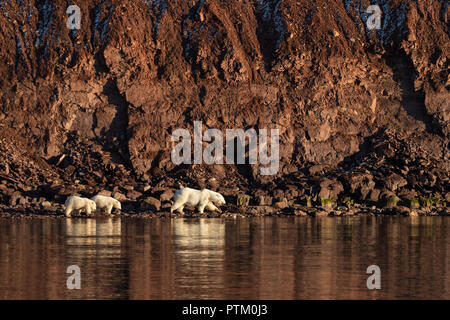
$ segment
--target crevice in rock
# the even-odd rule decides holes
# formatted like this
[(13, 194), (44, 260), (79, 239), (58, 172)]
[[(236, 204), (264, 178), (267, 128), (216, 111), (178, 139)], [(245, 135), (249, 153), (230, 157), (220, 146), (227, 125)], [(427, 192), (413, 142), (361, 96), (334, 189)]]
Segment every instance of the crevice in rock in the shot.
[[(233, 162), (236, 169), (237, 173), (241, 175), (242, 178), (248, 181), (253, 181), (252, 168), (250, 163), (249, 162), (249, 145), (244, 145), (244, 152), (245, 156), (244, 159), (245, 163), (243, 164), (238, 164), (238, 145), (242, 144), (241, 143), (241, 140), (235, 137), (230, 143), (232, 143), (234, 147), (233, 151), (234, 155)], [(227, 144), (230, 141), (226, 141)]]
[(101, 49), (97, 51), (94, 55), (95, 62), (94, 63), (94, 67), (97, 73), (109, 73), (109, 69), (106, 63), (106, 60), (104, 56), (104, 52), (105, 48), (103, 46)]
[(160, 81), (166, 70), (166, 66), (165, 65), (161, 63), (160, 59), (161, 55), (161, 50), (159, 49), (157, 49), (154, 60), (157, 67), (157, 76)]
[(273, 62), (276, 57), (276, 51), (284, 38), (284, 34), (286, 33), (286, 25), (280, 14), (279, 9), (282, 0), (256, 0), (255, 5), (257, 9), (256, 12), (257, 21), (258, 21), (257, 35), (260, 45), (266, 71), (270, 72)]
[(432, 122), (433, 124), (432, 117), (426, 112), (425, 99), (425, 94), (423, 90), (415, 90), (414, 86), (414, 82), (417, 76), (417, 73), (410, 57), (402, 50), (389, 50), (384, 56), (386, 63), (392, 70), (394, 74), (394, 80), (400, 85), (402, 92), (402, 98), (401, 105), (408, 114), (416, 120), (424, 123), (428, 132), (431, 133), (436, 133), (437, 129), (433, 127)]
[(450, 3), (446, 0), (439, 0), (442, 4), (440, 11), (440, 17), (443, 22), (447, 23), (447, 19), (448, 15), (447, 15), (449, 4)]
[[(37, 36), (34, 45), (36, 49), (36, 60), (38, 65), (44, 62), (48, 56), (49, 42), (49, 38), (48, 34), (52, 25), (53, 21), (54, 11), (53, 4), (51, 0), (44, 0), (42, 1), (37, 1), (35, 5), (38, 12), (38, 23), (36, 32)], [(45, 76), (46, 72), (45, 71), (39, 74), (41, 76)], [(42, 68), (37, 68), (40, 70)]]
[(168, 7), (168, 3), (166, 1), (162, 0), (147, 0), (149, 1), (144, 1), (146, 5), (150, 6), (152, 8), (150, 8), (152, 12), (155, 16), (156, 17), (156, 21), (154, 22), (152, 36), (154, 42), (156, 42), (159, 32), (161, 21)]
[(200, 11), (204, 3), (204, 0), (194, 5), (190, 8), (188, 13), (183, 16), (182, 29), (182, 36), (183, 56), (190, 65), (191, 67), (191, 71), (195, 79), (196, 69), (201, 71), (201, 67), (198, 63), (197, 59), (199, 47), (196, 39), (202, 30), (206, 26), (202, 24), (198, 25), (199, 15)]
[(204, 105), (204, 99), (207, 93), (206, 91), (206, 87), (205, 86), (201, 86), (199, 92), (199, 98), (202, 105)]
[(106, 140), (103, 145), (105, 149), (112, 151), (116, 151), (120, 156), (126, 165), (132, 168), (128, 144), (129, 139), (128, 134), (128, 108), (130, 104), (120, 92), (114, 79), (109, 79), (106, 83), (103, 89), (103, 93), (108, 97), (108, 103), (116, 107), (116, 115), (112, 121), (109, 129), (105, 134)]

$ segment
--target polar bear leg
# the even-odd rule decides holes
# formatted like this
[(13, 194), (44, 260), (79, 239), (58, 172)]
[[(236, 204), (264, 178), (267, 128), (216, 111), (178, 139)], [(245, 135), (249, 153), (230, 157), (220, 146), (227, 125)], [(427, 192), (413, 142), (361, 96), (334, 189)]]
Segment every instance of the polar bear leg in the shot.
[(181, 197), (180, 198), (176, 200), (174, 204), (172, 206), (170, 212), (173, 213), (173, 211), (174, 211), (180, 208), (181, 206), (181, 210), (183, 210), (185, 202), (183, 198), (182, 200)]
[(200, 205), (198, 209), (199, 209), (200, 214), (203, 214), (204, 213), (204, 209), (206, 205), (207, 204), (204, 204)]
[(65, 215), (66, 217), (70, 217), (71, 215), (72, 210), (71, 206), (68, 206), (65, 211)]
[(221, 213), (222, 211), (211, 202), (208, 202), (205, 208), (208, 210), (213, 211), (217, 211)]
[(111, 214), (113, 206), (112, 204), (111, 204), (107, 206), (106, 208), (106, 212), (109, 216)]
[(184, 205), (183, 205), (181, 206), (177, 209), (177, 211), (178, 213), (183, 214), (184, 214), (183, 208), (184, 210)]
[(91, 209), (88, 203), (85, 207), (86, 214), (87, 216), (91, 216)]
[(202, 214), (204, 213), (204, 210), (207, 205), (208, 205), (209, 201), (209, 200), (204, 201), (206, 200), (202, 201), (201, 201), (200, 205), (198, 207), (199, 212)]
[(203, 214), (204, 212), (205, 207), (207, 206), (210, 201), (210, 193), (206, 190), (202, 190), (198, 207), (200, 213)]

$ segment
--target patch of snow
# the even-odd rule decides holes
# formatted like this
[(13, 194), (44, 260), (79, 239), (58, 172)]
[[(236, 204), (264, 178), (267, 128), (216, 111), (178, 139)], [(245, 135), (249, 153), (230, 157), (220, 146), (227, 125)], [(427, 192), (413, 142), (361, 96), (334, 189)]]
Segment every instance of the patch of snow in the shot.
[[(201, 10), (205, 3), (205, 0), (201, 0), (196, 3), (194, 3), (190, 9), (195, 8), (195, 10), (189, 10), (184, 19), (182, 23), (183, 37), (184, 42), (183, 49), (183, 53), (185, 58), (189, 59), (195, 57), (197, 45), (195, 43), (195, 39), (206, 26), (201, 24), (199, 27), (194, 27), (190, 25), (189, 21), (198, 21)], [(194, 25), (198, 25), (198, 23), (194, 23)], [(188, 12), (193, 12), (191, 14)]]
[(113, 4), (109, 9), (109, 10), (105, 19), (104, 20), (100, 37), (102, 39), (100, 40), (105, 40), (108, 35), (108, 29), (109, 23), (111, 19), (112, 15), (114, 11), (115, 6)]
[(48, 39), (44, 36), (46, 36), (49, 30), (53, 20), (53, 9), (52, 5), (53, 1), (51, 0), (45, 0), (44, 2), (36, 5), (36, 7), (39, 13), (39, 17), (38, 22), (36, 33), (36, 40), (34, 45), (36, 48), (40, 47), (44, 47), (44, 57), (47, 53), (48, 49)]
[(339, 13), (337, 13), (337, 24), (339, 25), (343, 32), (346, 39), (349, 39), (348, 33), (345, 27), (342, 23), (342, 21), (341, 17)]
[(262, 18), (263, 22), (267, 23), (273, 27), (273, 32), (276, 39), (275, 49), (277, 49), (283, 40), (286, 32), (286, 26), (280, 14), (279, 10), (282, 0), (257, 0), (257, 8), (262, 14)]
[(168, 4), (167, 4), (166, 0), (144, 0), (144, 3), (148, 6), (149, 6), (152, 11), (155, 15), (157, 20), (156, 20), (153, 32), (153, 38), (156, 39), (158, 35), (160, 26), (160, 23), (167, 9)]
[(377, 38), (382, 42), (386, 43), (403, 38), (408, 32), (408, 28), (406, 22), (406, 15), (407, 7), (410, 1), (411, 0), (403, 0), (398, 6), (393, 7), (389, 0), (371, 0), (369, 4), (365, 3), (363, 5), (361, 0), (342, 0), (345, 8), (351, 18), (357, 23), (361, 20), (363, 23), (366, 36), (369, 36), (371, 32), (366, 25), (368, 19), (374, 13), (365, 13), (369, 5), (378, 5), (380, 8), (382, 13), (381, 18), (381, 28), (376, 31)]
[(438, 0), (442, 3), (440, 13), (440, 17), (442, 21), (447, 22), (445, 17), (447, 13), (449, 4), (449, 1), (447, 0)]
[(307, 14), (305, 20), (306, 24), (311, 24), (313, 18), (315, 13), (317, 10), (317, 8), (312, 8), (314, 9), (310, 9)]
[(105, 10), (107, 10), (105, 17), (101, 20), (102, 13), (104, 8), (103, 7), (106, 1), (104, 0), (94, 8), (95, 19), (94, 20), (92, 45), (95, 47), (99, 38), (102, 42), (109, 37), (108, 32), (109, 23), (114, 12), (115, 6), (111, 4), (109, 7), (105, 7)]

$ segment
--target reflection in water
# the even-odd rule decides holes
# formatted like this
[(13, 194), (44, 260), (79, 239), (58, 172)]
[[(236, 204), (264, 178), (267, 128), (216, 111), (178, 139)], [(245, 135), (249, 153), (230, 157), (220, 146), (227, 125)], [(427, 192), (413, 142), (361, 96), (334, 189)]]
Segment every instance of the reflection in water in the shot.
[[(107, 287), (111, 298), (121, 298), (121, 291), (127, 290), (128, 276), (126, 270), (117, 263), (121, 257), (121, 223), (120, 219), (107, 218), (105, 219), (67, 219), (65, 222), (65, 247), (67, 266), (73, 264), (79, 266), (81, 270), (82, 290), (64, 290), (66, 295), (75, 298), (95, 298), (99, 296), (103, 296), (105, 287)], [(86, 286), (85, 283), (99, 284), (101, 285)]]
[(182, 276), (176, 280), (177, 294), (188, 298), (192, 293), (196, 296), (200, 294), (205, 299), (219, 290), (224, 286), (223, 280), (223, 276), (217, 273), (217, 267), (224, 263), (225, 251), (225, 242), (224, 238), (225, 230), (225, 225), (213, 220), (203, 219), (199, 221), (191, 220), (176, 220), (173, 226), (174, 260), (178, 268), (176, 272)]
[[(372, 299), (417, 298), (450, 299), (449, 281), (450, 245), (449, 219), (444, 217), (422, 217), (404, 218), (396, 217), (292, 218), (223, 219), (136, 219), (114, 218), (92, 219), (0, 219), (0, 299), (180, 299)], [(366, 286), (366, 267), (375, 263), (381, 267), (381, 290), (368, 290)], [(81, 290), (68, 290), (66, 268), (73, 263), (81, 268)]]

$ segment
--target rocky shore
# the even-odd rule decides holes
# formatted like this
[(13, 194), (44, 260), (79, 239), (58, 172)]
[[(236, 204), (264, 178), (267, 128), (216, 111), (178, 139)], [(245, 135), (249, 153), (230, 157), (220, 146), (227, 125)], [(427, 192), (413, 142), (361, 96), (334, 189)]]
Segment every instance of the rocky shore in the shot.
[[(428, 215), (450, 215), (450, 181), (447, 170), (442, 164), (421, 158), (413, 159), (401, 152), (401, 143), (393, 137), (384, 137), (381, 144), (368, 146), (372, 152), (356, 154), (333, 169), (327, 169), (320, 166), (313, 166), (303, 170), (295, 170), (281, 177), (266, 177), (263, 182), (260, 175), (251, 176), (251, 165), (232, 166), (206, 165), (180, 166), (170, 172), (138, 175), (124, 165), (103, 165), (104, 155), (93, 151), (96, 145), (87, 143), (72, 154), (57, 160), (46, 169), (32, 161), (21, 163), (18, 159), (2, 156), (0, 167), (0, 213), (4, 216), (63, 216), (65, 199), (72, 194), (88, 197), (99, 194), (113, 197), (122, 202), (122, 214), (149, 217), (174, 217), (180, 214), (170, 214), (170, 207), (179, 184), (199, 189), (206, 188), (222, 193), (227, 201), (222, 214), (206, 212), (203, 216), (208, 217), (231, 216), (324, 216), (385, 215), (417, 216)], [(195, 210), (187, 208), (185, 217), (200, 216)], [(10, 150), (9, 156), (14, 155), (14, 150)], [(238, 172), (230, 175), (229, 170)]]

